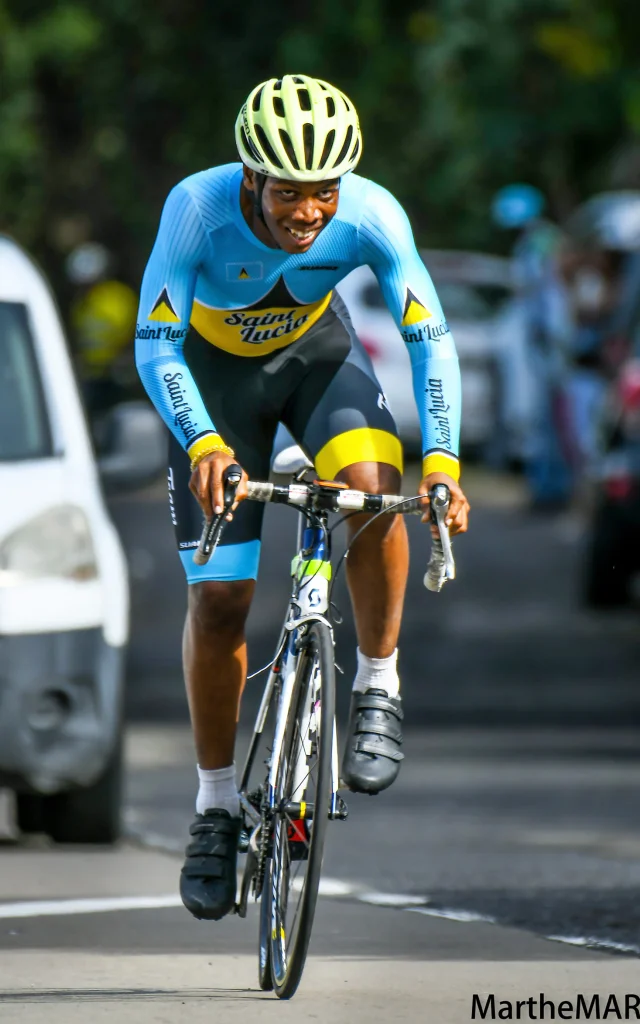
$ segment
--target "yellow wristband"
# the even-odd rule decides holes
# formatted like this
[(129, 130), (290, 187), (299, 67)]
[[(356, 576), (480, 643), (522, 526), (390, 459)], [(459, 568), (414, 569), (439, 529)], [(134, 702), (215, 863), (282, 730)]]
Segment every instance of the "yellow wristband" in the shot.
[(458, 458), (454, 455), (438, 451), (429, 453), (423, 458), (422, 472), (424, 477), (434, 472), (439, 472), (444, 473), (450, 476), (457, 482), (460, 477), (460, 464)]
[(231, 457), (235, 457), (235, 451), (221, 440), (217, 443), (212, 442), (211, 446), (197, 452), (191, 460), (190, 467), (191, 472), (193, 472), (200, 462), (207, 456), (216, 452), (221, 452)]

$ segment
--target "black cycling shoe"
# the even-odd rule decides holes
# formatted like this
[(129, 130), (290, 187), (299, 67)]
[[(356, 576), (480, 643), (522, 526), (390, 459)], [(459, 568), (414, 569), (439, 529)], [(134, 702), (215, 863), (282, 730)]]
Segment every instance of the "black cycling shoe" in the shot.
[(194, 822), (189, 829), (193, 839), (186, 848), (186, 860), (181, 872), (180, 892), (183, 903), (193, 916), (199, 919), (219, 920), (231, 911), (235, 904), (237, 877), (237, 862), (238, 840), (242, 822), (240, 817), (232, 817), (226, 809), (208, 809), (203, 815), (197, 814)]
[(403, 717), (400, 697), (390, 699), (383, 689), (368, 689), (365, 693), (353, 692), (347, 742), (343, 759), (341, 776), (344, 783), (351, 791), (373, 795), (389, 787), (396, 779), (404, 756), (401, 752), (402, 738), (401, 724)]

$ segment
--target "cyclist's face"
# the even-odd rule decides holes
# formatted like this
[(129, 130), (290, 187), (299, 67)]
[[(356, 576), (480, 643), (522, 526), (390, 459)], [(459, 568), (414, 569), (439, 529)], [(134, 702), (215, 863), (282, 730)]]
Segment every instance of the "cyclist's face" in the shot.
[[(262, 208), (266, 226), (273, 239), (282, 250), (289, 253), (304, 253), (310, 248), (320, 232), (326, 227), (337, 211), (339, 195), (339, 180), (335, 179), (310, 183), (287, 181), (268, 176), (262, 194)], [(245, 173), (245, 184), (252, 191), (253, 180), (250, 186)], [(253, 231), (259, 232), (259, 224), (253, 224)]]

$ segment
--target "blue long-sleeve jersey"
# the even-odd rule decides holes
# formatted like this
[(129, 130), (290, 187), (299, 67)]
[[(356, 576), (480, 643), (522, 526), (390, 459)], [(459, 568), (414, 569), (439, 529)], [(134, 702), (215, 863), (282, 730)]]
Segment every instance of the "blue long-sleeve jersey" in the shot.
[(217, 432), (183, 356), (183, 344), (190, 323), (208, 342), (230, 353), (248, 358), (265, 355), (297, 341), (326, 310), (334, 286), (355, 268), (368, 263), (378, 278), (386, 303), (408, 347), (423, 440), (424, 473), (441, 469), (457, 479), (460, 412), (460, 377), (454, 343), (431, 280), (417, 252), (407, 216), (395, 198), (382, 187), (353, 173), (342, 178), (337, 213), (306, 253), (293, 255), (263, 244), (247, 225), (240, 207), (242, 164), (235, 163), (212, 168), (186, 178), (171, 191), (164, 208), (158, 233), (143, 279), (136, 337), (136, 363), (145, 388), (166, 423), (191, 457), (205, 449)]

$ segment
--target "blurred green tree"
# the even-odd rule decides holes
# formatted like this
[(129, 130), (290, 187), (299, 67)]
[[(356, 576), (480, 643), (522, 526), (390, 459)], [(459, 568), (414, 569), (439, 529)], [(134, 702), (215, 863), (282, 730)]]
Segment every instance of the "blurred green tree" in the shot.
[(494, 247), (501, 242), (492, 233), (488, 211), (493, 191), (510, 180), (528, 180), (544, 189), (554, 214), (561, 217), (584, 195), (607, 184), (611, 160), (635, 145), (640, 129), (640, 73), (636, 56), (640, 9), (626, 0), (443, 0), (311, 0), (307, 4), (186, 0), (0, 0), (0, 227), (18, 238), (43, 261), (61, 290), (61, 259), (77, 242), (94, 237), (116, 253), (121, 275), (136, 285), (151, 243), (164, 196), (178, 179), (202, 167), (235, 159), (232, 123), (249, 88), (265, 77), (298, 70), (336, 81), (359, 107), (365, 140), (362, 172), (389, 187), (408, 208), (421, 244)]

